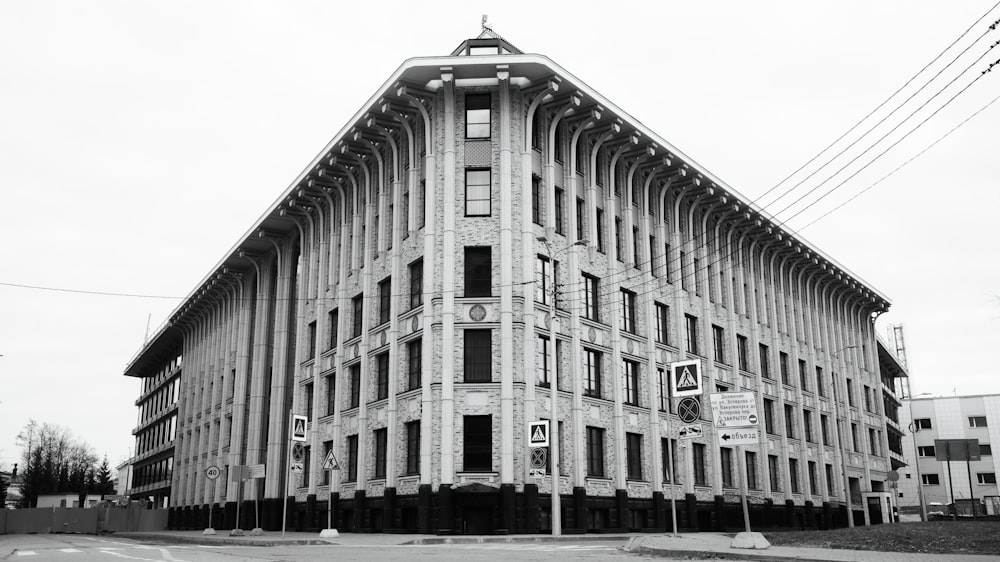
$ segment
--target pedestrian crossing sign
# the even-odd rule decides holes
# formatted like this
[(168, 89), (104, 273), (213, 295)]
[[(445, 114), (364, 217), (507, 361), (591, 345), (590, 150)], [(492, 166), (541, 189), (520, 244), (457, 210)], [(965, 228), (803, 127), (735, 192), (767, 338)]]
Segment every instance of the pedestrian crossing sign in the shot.
[(541, 421), (529, 422), (529, 430), (528, 434), (529, 438), (529, 447), (549, 447), (549, 423), (546, 419)]
[(671, 363), (671, 390), (674, 397), (702, 395), (702, 387), (701, 364), (699, 359)]

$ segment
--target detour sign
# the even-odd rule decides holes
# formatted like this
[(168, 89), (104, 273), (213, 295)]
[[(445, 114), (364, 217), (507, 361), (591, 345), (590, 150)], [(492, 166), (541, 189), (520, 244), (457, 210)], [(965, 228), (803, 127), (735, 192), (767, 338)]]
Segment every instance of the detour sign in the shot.
[(750, 427), (758, 425), (758, 418), (756, 401), (753, 392), (727, 392), (723, 393), (714, 393), (710, 394), (711, 405), (715, 427), (719, 428), (738, 427)]

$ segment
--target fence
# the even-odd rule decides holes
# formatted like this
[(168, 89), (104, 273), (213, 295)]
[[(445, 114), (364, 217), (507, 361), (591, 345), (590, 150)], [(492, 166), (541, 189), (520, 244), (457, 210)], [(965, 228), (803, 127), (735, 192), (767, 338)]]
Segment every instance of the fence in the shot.
[(119, 532), (156, 531), (165, 530), (167, 526), (167, 509), (145, 509), (137, 506), (121, 507), (108, 506), (91, 508), (35, 508), (11, 510), (0, 510), (0, 534), (61, 533), (72, 533), (95, 534), (102, 532)]

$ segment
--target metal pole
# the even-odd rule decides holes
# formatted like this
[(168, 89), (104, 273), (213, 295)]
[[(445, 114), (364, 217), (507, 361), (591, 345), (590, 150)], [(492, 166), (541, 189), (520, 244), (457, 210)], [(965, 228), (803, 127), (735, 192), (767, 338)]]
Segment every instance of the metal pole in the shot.
[(674, 465), (674, 458), (675, 452), (672, 451), (671, 440), (668, 435), (667, 441), (668, 469), (671, 486), (671, 499), (672, 521), (672, 531), (673, 537), (677, 537), (677, 515), (675, 495), (675, 489), (676, 483), (675, 478), (675, 474), (673, 469)]
[(289, 489), (291, 477), (290, 473), (291, 451), (293, 444), (291, 437), (294, 420), (293, 413), (289, 411), (288, 423), (289, 433), (286, 457), (286, 462), (284, 466), (284, 477), (286, 481), (285, 493), (282, 499), (283, 503), (282, 520), (282, 537), (285, 537), (287, 514), (287, 498), (289, 494)]
[[(329, 471), (329, 479), (328, 502), (328, 529), (332, 529), (332, 500), (333, 478), (333, 467)], [(331, 454), (332, 452), (332, 446), (331, 448)]]
[(745, 468), (746, 464), (745, 456), (742, 445), (736, 446), (736, 452), (738, 456), (737, 462), (739, 474), (742, 505), (746, 533), (751, 533), (751, 528), (749, 516), (747, 497), (748, 493), (748, 484), (746, 480)]
[(236, 520), (235, 529), (240, 530), (242, 529), (242, 526), (240, 518), (240, 505), (242, 502), (242, 486), (243, 482), (242, 477), (243, 475), (242, 470), (242, 466), (237, 466), (237, 468), (240, 472), (239, 478), (237, 481), (238, 485), (236, 505)]
[(969, 480), (970, 500), (970, 505), (972, 512), (972, 516), (974, 520), (976, 518), (975, 499), (971, 477), (971, 460), (967, 458), (967, 472)]
[(919, 453), (916, 440), (916, 433), (918, 429), (913, 419), (912, 404), (912, 398), (909, 405), (911, 421), (908, 427), (910, 431), (913, 444), (914, 454), (914, 464), (916, 467), (917, 477), (917, 482), (918, 500), (920, 504), (921, 521), (925, 522), (928, 520), (925, 502), (922, 489), (923, 484), (919, 460)]
[(950, 443), (946, 443), (947, 458), (947, 465), (949, 484), (949, 491), (951, 498), (951, 508), (953, 521), (957, 520), (957, 506), (955, 503), (955, 497), (952, 478), (951, 465), (951, 450)]
[(840, 453), (847, 514), (848, 525), (849, 529), (854, 527), (851, 493), (849, 483), (847, 458), (844, 449), (845, 430), (848, 428), (848, 424), (845, 420), (844, 430), (840, 430), (840, 411), (838, 395), (838, 386), (836, 377), (832, 371), (831, 375), (833, 390), (833, 399), (836, 419), (838, 438), (838, 448)]
[(548, 242), (544, 242), (549, 254), (549, 261), (552, 268), (551, 282), (549, 283), (550, 303), (549, 341), (551, 345), (552, 369), (552, 378), (550, 392), (551, 405), (550, 409), (552, 421), (549, 429), (551, 457), (550, 461), (551, 471), (551, 508), (552, 536), (558, 536), (562, 535), (560, 484), (558, 414), (558, 389), (559, 359), (556, 352), (557, 347), (556, 338), (556, 325), (557, 321), (555, 275), (555, 259)]

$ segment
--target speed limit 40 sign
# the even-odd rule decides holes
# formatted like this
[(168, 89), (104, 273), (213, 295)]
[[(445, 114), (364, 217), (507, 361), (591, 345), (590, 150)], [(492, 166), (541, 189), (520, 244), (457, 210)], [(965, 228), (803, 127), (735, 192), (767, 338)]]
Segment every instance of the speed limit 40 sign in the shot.
[(205, 473), (206, 477), (210, 480), (214, 480), (218, 478), (221, 474), (221, 469), (218, 467), (213, 465), (206, 468)]

